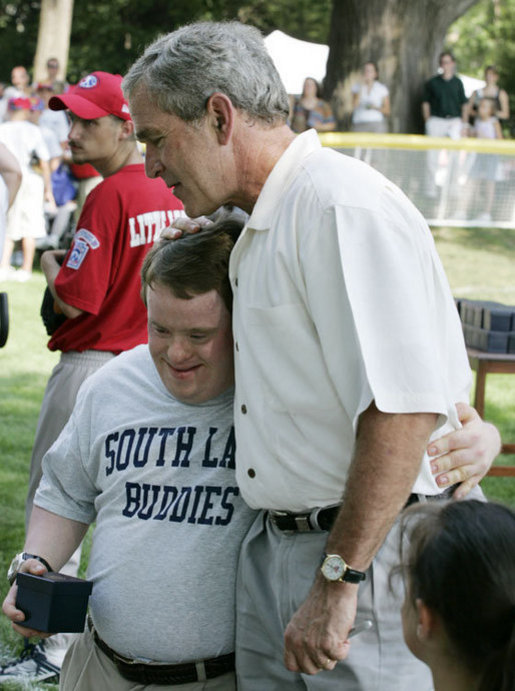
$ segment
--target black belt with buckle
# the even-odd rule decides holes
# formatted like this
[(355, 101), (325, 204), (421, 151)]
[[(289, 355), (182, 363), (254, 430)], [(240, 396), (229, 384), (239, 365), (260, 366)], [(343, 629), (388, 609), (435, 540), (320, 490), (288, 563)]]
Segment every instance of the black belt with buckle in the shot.
[(338, 505), (325, 508), (320, 508), (304, 513), (294, 513), (283, 511), (268, 511), (269, 520), (281, 531), (304, 532), (321, 532), (330, 530), (337, 516), (340, 506)]
[(98, 635), (93, 625), (90, 617), (88, 617), (88, 626), (93, 635), (95, 643), (100, 649), (116, 666), (119, 672), (125, 679), (145, 685), (151, 684), (160, 685), (177, 685), (197, 682), (217, 677), (235, 670), (235, 654), (231, 653), (214, 658), (194, 662), (179, 664), (146, 664), (120, 655), (106, 644)]
[[(284, 511), (269, 511), (268, 516), (271, 522), (281, 531), (302, 532), (320, 532), (329, 531), (332, 527), (341, 506), (337, 505), (325, 508), (316, 508), (309, 512), (295, 513)], [(405, 508), (419, 502), (441, 500), (446, 500), (450, 499), (457, 485), (453, 485), (437, 495), (425, 495), (413, 493), (410, 495), (404, 507)]]

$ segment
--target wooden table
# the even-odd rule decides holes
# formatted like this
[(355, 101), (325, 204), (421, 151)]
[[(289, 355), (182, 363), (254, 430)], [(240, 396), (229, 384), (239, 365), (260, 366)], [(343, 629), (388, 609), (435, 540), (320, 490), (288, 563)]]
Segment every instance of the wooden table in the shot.
[[(467, 352), (471, 368), (476, 371), (476, 383), (474, 405), (481, 417), (484, 417), (486, 377), (488, 373), (515, 374), (515, 354), (510, 354), (490, 353), (477, 350), (467, 347)], [(498, 465), (491, 468), (488, 475), (511, 477), (515, 477), (515, 466), (504, 466)], [(501, 453), (510, 454), (515, 454), (515, 443), (503, 443)]]

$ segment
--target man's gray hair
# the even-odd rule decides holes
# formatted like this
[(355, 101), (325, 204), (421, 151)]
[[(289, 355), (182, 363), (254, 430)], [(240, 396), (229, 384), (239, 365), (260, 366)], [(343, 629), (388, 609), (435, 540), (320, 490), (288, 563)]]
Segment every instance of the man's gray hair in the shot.
[(131, 67), (123, 82), (123, 89), (128, 100), (141, 81), (147, 89), (152, 100), (162, 111), (174, 114), (186, 121), (201, 120), (206, 113), (206, 103), (213, 93), (220, 92), (228, 96), (235, 107), (247, 113), (250, 117), (272, 124), (286, 122), (289, 112), (289, 104), (287, 95), (278, 73), (267, 51), (261, 34), (256, 28), (236, 22), (201, 22), (185, 26), (156, 40)]

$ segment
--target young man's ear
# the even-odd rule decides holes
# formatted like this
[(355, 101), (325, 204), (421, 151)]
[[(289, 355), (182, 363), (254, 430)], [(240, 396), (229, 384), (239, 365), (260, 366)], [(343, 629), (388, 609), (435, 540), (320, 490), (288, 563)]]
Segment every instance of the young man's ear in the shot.
[(235, 113), (235, 109), (230, 99), (224, 94), (215, 91), (208, 100), (206, 107), (208, 119), (214, 129), (219, 144), (224, 145), (228, 143), (231, 137), (234, 125)]
[(130, 120), (121, 120), (121, 139), (128, 139), (135, 138), (135, 130), (134, 123)]

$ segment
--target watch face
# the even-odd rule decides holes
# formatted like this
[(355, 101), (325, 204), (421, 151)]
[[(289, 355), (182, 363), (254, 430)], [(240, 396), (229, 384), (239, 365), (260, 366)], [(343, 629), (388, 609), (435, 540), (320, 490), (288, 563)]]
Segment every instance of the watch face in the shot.
[(346, 569), (346, 565), (343, 559), (338, 555), (328, 555), (324, 561), (322, 568), (322, 572), (326, 579), (333, 581), (341, 579), (344, 574)]

